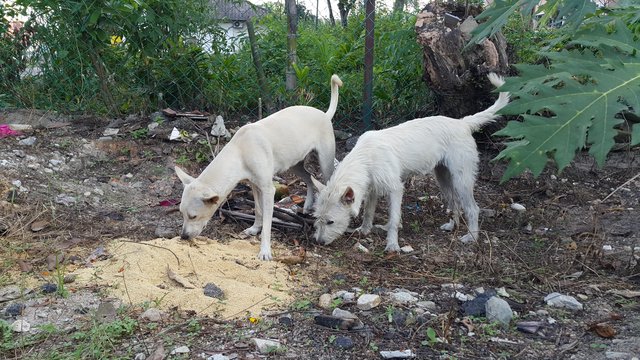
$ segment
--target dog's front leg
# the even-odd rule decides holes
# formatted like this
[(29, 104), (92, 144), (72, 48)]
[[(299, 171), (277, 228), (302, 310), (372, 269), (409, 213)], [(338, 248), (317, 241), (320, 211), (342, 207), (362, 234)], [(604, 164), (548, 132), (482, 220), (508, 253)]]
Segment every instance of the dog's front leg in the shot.
[(251, 184), (252, 194), (253, 192), (255, 215), (254, 224), (250, 227), (244, 230), (244, 233), (251, 236), (257, 235), (262, 230), (263, 224), (263, 218), (262, 214), (263, 212), (261, 196), (262, 196), (260, 189), (254, 184)]
[(401, 186), (397, 189), (392, 191), (389, 195), (389, 217), (387, 233), (387, 243), (385, 251), (392, 252), (399, 252), (400, 248), (398, 242), (398, 231), (399, 225), (401, 218), (401, 211), (403, 192), (403, 187)]
[(369, 234), (373, 226), (373, 222), (375, 211), (377, 205), (378, 199), (378, 195), (374, 191), (370, 191), (366, 199), (363, 214), (363, 220), (362, 225), (355, 230), (365, 235)]
[(267, 261), (272, 260), (271, 243), (271, 230), (273, 214), (274, 201), (275, 189), (269, 180), (266, 186), (262, 186), (259, 191), (262, 211), (262, 228), (260, 250), (258, 257), (259, 259)]

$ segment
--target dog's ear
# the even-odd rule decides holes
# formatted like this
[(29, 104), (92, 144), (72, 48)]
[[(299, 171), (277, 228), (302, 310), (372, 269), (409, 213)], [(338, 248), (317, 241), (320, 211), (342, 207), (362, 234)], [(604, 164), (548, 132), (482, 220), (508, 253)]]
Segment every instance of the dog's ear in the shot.
[(183, 184), (183, 185), (187, 185), (191, 183), (191, 182), (195, 179), (189, 175), (177, 166), (175, 166), (175, 171), (177, 175)]
[(315, 177), (311, 176), (311, 180), (314, 186), (316, 187), (318, 191), (321, 191), (327, 186), (323, 184), (318, 180)]
[(219, 196), (215, 195), (212, 196), (203, 198), (203, 202), (208, 205), (211, 206), (212, 206), (218, 203), (219, 199)]
[(349, 205), (353, 203), (354, 201), (354, 192), (352, 188), (351, 187), (347, 187), (341, 198), (341, 201), (345, 204)]

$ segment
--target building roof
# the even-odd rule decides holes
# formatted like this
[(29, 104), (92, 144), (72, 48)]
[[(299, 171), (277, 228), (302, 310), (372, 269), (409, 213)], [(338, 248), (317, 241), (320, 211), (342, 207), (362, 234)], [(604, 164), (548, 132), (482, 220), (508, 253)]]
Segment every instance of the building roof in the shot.
[(268, 13), (267, 9), (253, 4), (248, 1), (240, 0), (210, 0), (210, 3), (218, 19), (232, 21), (246, 21), (254, 17), (259, 17)]

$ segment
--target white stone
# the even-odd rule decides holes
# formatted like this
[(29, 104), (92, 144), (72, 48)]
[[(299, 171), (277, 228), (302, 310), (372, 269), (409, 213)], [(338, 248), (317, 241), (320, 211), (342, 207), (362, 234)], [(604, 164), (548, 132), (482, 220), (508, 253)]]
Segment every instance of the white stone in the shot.
[(458, 291), (454, 291), (456, 292), (450, 296), (453, 298), (455, 298), (460, 301), (464, 302), (472, 300), (472, 298), (468, 295)]
[(170, 354), (172, 355), (179, 354), (185, 354), (190, 352), (190, 350), (188, 346), (180, 346), (172, 350)]
[(358, 319), (358, 317), (354, 314), (346, 310), (343, 310), (339, 308), (335, 308), (332, 312), (332, 316), (342, 319)]
[(118, 134), (119, 133), (119, 129), (117, 128), (105, 128), (105, 130), (103, 132), (103, 136), (107, 137), (108, 136), (114, 136)]
[(381, 304), (381, 298), (379, 295), (371, 294), (362, 294), (357, 300), (357, 307), (362, 310), (369, 310), (374, 308)]
[(497, 295), (500, 295), (498, 296), (509, 298), (510, 296), (507, 292), (505, 288), (506, 287), (499, 287), (501, 288), (497, 288), (496, 291)]
[(252, 340), (254, 343), (258, 351), (262, 354), (267, 354), (279, 351), (282, 347), (281, 343), (277, 341), (273, 340), (254, 338)]
[(410, 253), (414, 251), (414, 249), (409, 245), (405, 245), (407, 246), (404, 246), (400, 248), (401, 252), (406, 253)]
[(380, 355), (385, 359), (399, 359), (414, 358), (416, 355), (409, 349), (405, 350), (399, 351), (398, 350), (394, 351), (380, 351)]
[(513, 203), (510, 205), (511, 209), (512, 209), (518, 212), (525, 212), (526, 210), (525, 206), (524, 206), (521, 204), (517, 203)]
[(610, 245), (603, 245), (602, 248), (604, 251), (612, 251), (613, 249), (614, 248)]
[(18, 142), (19, 145), (28, 146), (33, 146), (36, 142), (36, 137), (30, 136), (32, 137), (28, 137), (19, 141)]
[(419, 300), (414, 296), (407, 292), (394, 292), (389, 294), (392, 302), (402, 305), (406, 304), (415, 303)]
[(16, 320), (16, 321), (12, 323), (11, 327), (12, 331), (20, 333), (23, 332), (27, 332), (30, 330), (31, 326), (27, 321), (23, 320)]
[(354, 250), (355, 250), (359, 251), (363, 253), (369, 253), (370, 251), (365, 246), (358, 242), (353, 246)]
[(441, 288), (445, 290), (446, 290), (457, 289), (455, 290), (462, 289), (464, 286), (462, 284), (454, 283), (444, 283), (446, 284), (441, 284)]
[(323, 309), (327, 309), (330, 308), (333, 300), (333, 296), (330, 294), (325, 294), (327, 293), (323, 294), (319, 297), (318, 306)]
[(218, 137), (222, 137), (229, 138), (231, 137), (231, 135), (225, 126), (223, 117), (219, 115), (216, 118), (211, 130), (211, 135)]
[(555, 292), (545, 296), (544, 300), (547, 304), (554, 307), (565, 308), (571, 310), (583, 310), (583, 305), (574, 298), (575, 297), (560, 294), (560, 293)]

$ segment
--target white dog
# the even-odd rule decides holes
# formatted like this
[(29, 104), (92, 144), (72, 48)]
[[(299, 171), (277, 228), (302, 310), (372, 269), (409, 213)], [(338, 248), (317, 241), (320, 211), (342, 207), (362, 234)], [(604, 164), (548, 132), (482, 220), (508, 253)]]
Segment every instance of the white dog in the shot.
[[(426, 174), (433, 171), (449, 208), (453, 211), (453, 222), (458, 226), (460, 211), (464, 211), (469, 232), (460, 239), (465, 242), (476, 240), (479, 234), (478, 219), (479, 209), (473, 197), (473, 190), (479, 161), (477, 148), (472, 133), (496, 118), (496, 112), (506, 106), (509, 100), (509, 93), (501, 92), (496, 102), (486, 110), (460, 119), (438, 116), (411, 120), (397, 126), (377, 131), (368, 131), (361, 136), (353, 149), (338, 166), (326, 186), (313, 179), (315, 186), (321, 190), (316, 203), (315, 239), (318, 243), (329, 244), (346, 231), (351, 219), (359, 214), (361, 205), (364, 201), (363, 224), (357, 229), (364, 234), (370, 233), (378, 197), (387, 195), (389, 203), (389, 218), (386, 226), (387, 234), (386, 251), (399, 251), (398, 230), (401, 218), (401, 205), (404, 187), (403, 179), (415, 174)], [(502, 78), (493, 73), (488, 76), (492, 84), (498, 88), (504, 83)], [(441, 228), (450, 230), (454, 227), (446, 224)]]
[(323, 178), (328, 180), (334, 169), (335, 147), (335, 139), (331, 120), (336, 111), (338, 100), (338, 89), (343, 83), (337, 75), (332, 75), (331, 80), (331, 97), (329, 109), (326, 113), (309, 106), (294, 106), (286, 108), (252, 124), (248, 124), (240, 128), (231, 140), (197, 178), (193, 178), (176, 166), (175, 171), (185, 187), (180, 206), (184, 221), (181, 238), (187, 240), (199, 235), (211, 217), (239, 181), (248, 181), (251, 186), (255, 202), (255, 223), (243, 232), (249, 235), (255, 235), (262, 231), (259, 258), (263, 260), (271, 260), (272, 256), (270, 240), (275, 191), (272, 178), (274, 174), (290, 169), (306, 183), (308, 188), (304, 209), (307, 213), (311, 211), (314, 201), (314, 192), (312, 180), (303, 165), (305, 157), (314, 149), (317, 153)]

